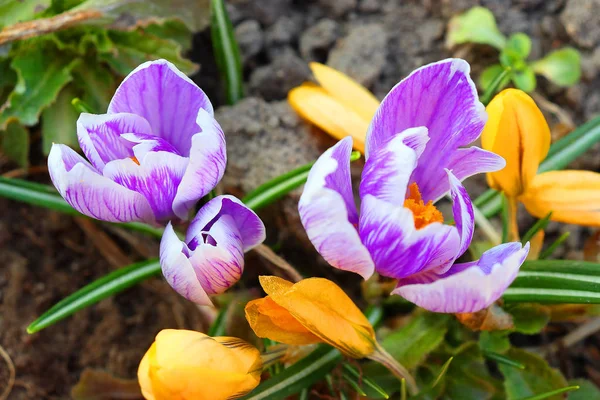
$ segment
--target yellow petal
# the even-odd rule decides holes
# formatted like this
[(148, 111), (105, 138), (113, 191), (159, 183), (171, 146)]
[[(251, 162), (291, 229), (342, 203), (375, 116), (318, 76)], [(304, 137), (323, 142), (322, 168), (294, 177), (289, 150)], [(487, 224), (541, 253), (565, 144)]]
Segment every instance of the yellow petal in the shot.
[(524, 193), (536, 174), (539, 164), (547, 155), (551, 139), (549, 127), (541, 112), (531, 97), (524, 92), (516, 89), (506, 89), (497, 95), (486, 108), (488, 119), (482, 134), (482, 147), (505, 158), (507, 165), (503, 170), (488, 174), (488, 181), (492, 187), (505, 192), (509, 197), (515, 197)]
[(589, 171), (565, 170), (567, 171), (554, 171), (543, 173), (535, 177), (527, 191), (520, 199), (530, 214), (539, 218), (546, 216), (549, 212), (553, 212), (551, 219), (557, 221), (574, 224), (592, 226), (600, 226), (600, 174)]
[(339, 286), (329, 280), (321, 278), (311, 278), (302, 280), (290, 287), (291, 283), (275, 276), (260, 276), (260, 284), (268, 295), (279, 305), (284, 308), (306, 328), (323, 341), (337, 348), (346, 355), (353, 358), (362, 358), (370, 355), (375, 351), (376, 341), (374, 331), (371, 325), (364, 315)]
[(251, 301), (246, 306), (245, 310), (247, 319), (250, 326), (258, 337), (264, 338), (268, 338), (275, 341), (291, 345), (303, 345), (322, 342), (319, 338), (314, 335), (294, 318), (286, 309), (280, 306), (268, 296), (267, 297)]
[(540, 230), (531, 238), (530, 243), (530, 250), (528, 254), (526, 259), (529, 261), (538, 259), (543, 247), (545, 235), (544, 230)]
[(239, 339), (227, 337), (212, 338), (200, 332), (181, 330), (163, 330), (157, 335), (156, 339), (142, 360), (138, 370), (138, 377), (145, 399), (158, 400), (227, 399), (249, 391), (259, 384), (262, 366), (259, 350)]
[(379, 101), (370, 91), (348, 76), (335, 69), (319, 63), (313, 62), (309, 64), (314, 76), (320, 85), (333, 97), (339, 102), (352, 110), (362, 118), (370, 122), (374, 115), (380, 103)]
[(364, 146), (366, 133), (371, 119), (365, 119), (341, 103), (329, 94), (325, 89), (317, 87), (313, 85), (304, 84), (291, 90), (288, 94), (288, 102), (300, 116), (314, 124), (337, 139), (341, 139), (347, 136), (352, 136), (354, 140), (354, 148), (364, 153)]

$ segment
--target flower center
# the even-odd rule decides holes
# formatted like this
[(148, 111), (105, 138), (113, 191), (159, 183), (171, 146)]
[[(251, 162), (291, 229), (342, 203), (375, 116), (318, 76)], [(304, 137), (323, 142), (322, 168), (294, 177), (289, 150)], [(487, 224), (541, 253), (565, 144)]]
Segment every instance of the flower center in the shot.
[(408, 194), (403, 205), (412, 211), (414, 220), (415, 228), (420, 229), (434, 222), (443, 222), (443, 215), (433, 204), (430, 200), (426, 205), (423, 201), (417, 183), (411, 183), (408, 189)]
[(130, 157), (130, 159), (136, 163), (138, 165), (140, 165), (140, 163), (138, 159), (134, 156)]

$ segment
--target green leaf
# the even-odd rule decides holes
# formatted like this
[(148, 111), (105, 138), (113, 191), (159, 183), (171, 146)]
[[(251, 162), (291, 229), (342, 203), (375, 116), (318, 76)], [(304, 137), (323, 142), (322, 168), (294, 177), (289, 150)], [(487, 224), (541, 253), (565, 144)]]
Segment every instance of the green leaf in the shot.
[(77, 94), (72, 86), (68, 86), (60, 92), (56, 100), (53, 104), (43, 111), (42, 116), (42, 149), (45, 155), (48, 155), (53, 143), (61, 143), (78, 150), (79, 146), (77, 135), (76, 123), (79, 113), (75, 110), (71, 104), (72, 99), (76, 97)]
[[(505, 378), (504, 382), (507, 398), (507, 400), (514, 400), (536, 395), (565, 387), (567, 384), (566, 380), (558, 370), (551, 368), (545, 360), (538, 356), (521, 349), (513, 348), (507, 352), (507, 356), (525, 366), (524, 370), (517, 369), (512, 367), (500, 364), (498, 366)], [(558, 400), (564, 398), (558, 395), (548, 398)]]
[(5, 26), (6, 26), (33, 19), (36, 14), (41, 12), (48, 8), (52, 0), (0, 0), (0, 29)]
[(109, 31), (109, 36), (115, 47), (112, 52), (108, 53), (99, 54), (99, 58), (106, 62), (119, 74), (124, 76), (128, 74), (141, 63), (161, 58), (168, 60), (177, 66), (180, 70), (186, 74), (192, 74), (197, 71), (198, 66), (183, 57), (180, 46), (176, 41), (168, 39), (163, 39), (148, 33), (141, 28), (130, 31)]
[(541, 332), (546, 326), (550, 320), (550, 312), (548, 308), (537, 304), (521, 304), (508, 308), (507, 310), (513, 317), (514, 328), (516, 332), (532, 335)]
[(539, 254), (539, 260), (543, 260), (551, 256), (557, 248), (561, 246), (568, 238), (570, 236), (570, 232), (565, 232), (554, 241), (548, 248), (541, 252), (540, 256)]
[(183, 22), (173, 19), (175, 20), (168, 20), (161, 24), (151, 24), (145, 27), (146, 32), (160, 38), (172, 40), (178, 43), (182, 52), (188, 52), (192, 47), (192, 33)]
[(392, 356), (408, 369), (412, 369), (419, 365), (429, 353), (435, 349), (441, 344), (448, 329), (449, 315), (443, 314), (423, 313), (416, 314), (408, 324), (384, 338), (381, 344)]
[(574, 48), (567, 47), (551, 52), (543, 58), (532, 63), (531, 66), (535, 72), (542, 75), (555, 84), (559, 86), (567, 87), (575, 84), (580, 80), (581, 74), (581, 60), (580, 53)]
[(505, 353), (510, 347), (510, 342), (508, 337), (509, 331), (506, 330), (502, 331), (482, 331), (479, 336), (479, 346), (484, 352)]
[(488, 9), (481, 7), (474, 7), (464, 13), (454, 17), (449, 21), (446, 41), (446, 45), (450, 47), (468, 42), (484, 44), (490, 45), (500, 50), (505, 46), (506, 39), (497, 27), (494, 16)]
[(243, 97), (243, 81), (241, 59), (239, 47), (236, 40), (232, 24), (224, 4), (223, 0), (211, 0), (211, 5), (210, 9), (211, 17), (211, 38), (215, 55), (215, 59), (222, 79), (225, 83), (227, 104), (234, 104)]
[(445, 398), (451, 399), (472, 400), (484, 400), (494, 398), (497, 393), (502, 390), (500, 382), (491, 376), (485, 364), (485, 361), (476, 343), (472, 342), (463, 345), (455, 356), (453, 361), (449, 368), (447, 373)]
[[(485, 92), (499, 75), (502, 74), (505, 69), (502, 65), (498, 64), (494, 64), (494, 65), (487, 67), (481, 74), (479, 78), (479, 87)], [(499, 87), (505, 87), (510, 81), (510, 74), (505, 74), (502, 82), (500, 82)]]
[(531, 49), (532, 44), (529, 36), (523, 33), (519, 32), (512, 34), (508, 39), (505, 48), (515, 52), (517, 54), (524, 60), (529, 56)]
[(509, 81), (512, 75), (511, 69), (507, 68), (502, 68), (502, 70), (498, 70), (498, 75), (495, 76), (487, 87), (484, 93), (480, 97), (480, 101), (485, 105), (489, 104), (489, 103), (493, 98)]
[(522, 70), (513, 72), (512, 76), (512, 80), (516, 87), (521, 90), (529, 93), (535, 90), (537, 84), (535, 74), (533, 70), (529, 67), (527, 67)]
[(569, 381), (569, 385), (579, 386), (580, 389), (569, 395), (569, 400), (581, 400), (600, 399), (600, 389), (593, 383), (585, 379), (577, 379)]
[(27, 167), (29, 164), (29, 152), (30, 142), (29, 133), (27, 129), (17, 122), (10, 122), (5, 131), (0, 132), (0, 138), (2, 146), (2, 153), (22, 167)]
[[(559, 395), (563, 394), (567, 392), (577, 391), (579, 388), (579, 386), (570, 386), (562, 388), (553, 390), (545, 393), (539, 394), (522, 399), (520, 400), (543, 400), (553, 398)], [(558, 398), (563, 398), (563, 395)]]
[(376, 383), (368, 377), (363, 375), (351, 365), (345, 362), (343, 365), (344, 370), (354, 378), (354, 379), (362, 384), (367, 392), (368, 393), (364, 394), (370, 398), (383, 398), (387, 399), (390, 397), (383, 388)]
[(12, 61), (11, 66), (18, 74), (18, 82), (0, 113), (0, 129), (4, 129), (9, 121), (17, 120), (27, 127), (37, 124), (40, 112), (55, 101), (59, 93), (72, 79), (71, 71), (79, 60), (67, 59), (38, 46), (32, 40), (20, 46), (17, 53)]
[(161, 270), (159, 259), (152, 259), (131, 265), (131, 266), (119, 269), (93, 282), (60, 301), (39, 317), (27, 327), (27, 332), (31, 334), (39, 331), (72, 314), (77, 311), (97, 302), (114, 294), (122, 291), (152, 276), (159, 274)]
[(501, 364), (520, 369), (525, 369), (524, 365), (505, 356), (501, 354), (489, 351), (484, 351), (483, 353), (485, 357), (498, 363)]
[(104, 65), (91, 60), (87, 60), (73, 71), (74, 79), (74, 83), (80, 92), (83, 93), (83, 102), (89, 105), (89, 107), (97, 113), (101, 113), (107, 110), (110, 101), (116, 89), (115, 78), (108, 68)]
[(544, 218), (538, 220), (522, 237), (521, 242), (523, 245), (532, 239), (539, 231), (544, 231), (550, 221), (551, 216), (553, 212), (549, 212)]

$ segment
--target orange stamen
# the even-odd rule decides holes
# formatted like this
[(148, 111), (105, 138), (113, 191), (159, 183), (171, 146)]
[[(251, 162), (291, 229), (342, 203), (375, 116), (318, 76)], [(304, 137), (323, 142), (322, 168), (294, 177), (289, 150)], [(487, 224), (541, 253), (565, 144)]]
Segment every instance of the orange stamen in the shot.
[(434, 222), (443, 222), (443, 215), (433, 204), (431, 200), (426, 204), (423, 202), (422, 197), (417, 184), (412, 182), (408, 189), (408, 195), (405, 200), (404, 207), (408, 208), (412, 211), (414, 220), (415, 228), (420, 229)]
[(134, 156), (130, 157), (130, 159), (131, 159), (138, 165), (140, 165), (140, 163), (138, 159)]

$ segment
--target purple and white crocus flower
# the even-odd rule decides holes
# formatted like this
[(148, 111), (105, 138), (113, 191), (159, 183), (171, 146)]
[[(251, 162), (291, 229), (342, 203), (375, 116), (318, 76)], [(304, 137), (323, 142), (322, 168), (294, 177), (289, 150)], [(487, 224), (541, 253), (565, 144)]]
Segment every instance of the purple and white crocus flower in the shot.
[[(185, 220), (198, 200), (209, 193), (222, 178), (226, 164), (226, 151), (224, 134), (213, 116), (213, 108), (206, 94), (173, 65), (165, 60), (143, 63), (124, 79), (110, 103), (106, 115), (82, 114), (76, 124), (80, 146), (89, 162), (67, 146), (58, 144), (52, 146), (48, 162), (51, 179), (63, 198), (79, 212), (93, 218), (113, 222), (135, 221), (158, 224), (172, 220)], [(232, 196), (218, 196), (203, 206), (190, 225), (185, 242), (180, 241), (169, 221), (163, 236), (160, 249), (161, 268), (168, 283), (181, 295), (199, 304), (211, 304), (209, 295), (221, 293), (240, 279), (244, 265), (244, 252), (261, 243), (265, 237), (265, 227), (256, 214)]]
[(77, 122), (77, 133), (80, 146), (89, 162), (65, 145), (54, 144), (49, 155), (48, 166), (52, 181), (65, 200), (78, 211), (90, 217), (111, 222), (127, 222), (136, 221), (155, 224), (178, 218), (184, 220), (198, 200), (210, 192), (222, 178), (226, 164), (226, 151), (224, 134), (213, 116), (213, 107), (204, 92), (172, 64), (164, 60), (143, 63), (127, 76), (117, 90), (109, 105), (107, 114), (98, 115), (82, 113)]
[[(450, 59), (420, 67), (394, 87), (383, 100), (366, 133), (365, 164), (359, 189), (360, 214), (356, 207), (352, 190), (350, 171), (351, 137), (344, 138), (321, 156), (311, 170), (299, 204), (300, 217), (310, 239), (320, 254), (334, 267), (357, 273), (367, 280), (374, 272), (399, 280), (393, 292), (430, 311), (453, 313), (475, 312), (487, 307), (498, 299), (515, 278), (529, 251), (529, 244), (509, 243), (497, 246), (485, 252), (479, 260), (465, 263), (454, 263), (469, 248), (474, 232), (474, 215), (472, 203), (460, 181), (474, 174), (499, 170), (505, 166), (505, 159), (477, 147), (464, 148), (480, 136), (487, 117), (470, 76), (468, 63), (459, 59)], [(444, 224), (442, 215), (432, 204), (449, 192), (452, 199), (455, 225)]]

